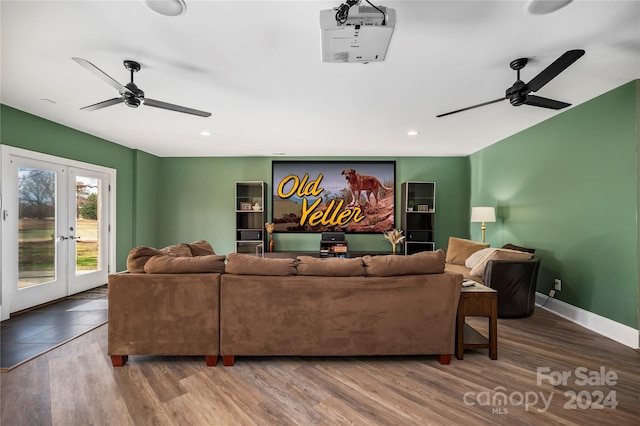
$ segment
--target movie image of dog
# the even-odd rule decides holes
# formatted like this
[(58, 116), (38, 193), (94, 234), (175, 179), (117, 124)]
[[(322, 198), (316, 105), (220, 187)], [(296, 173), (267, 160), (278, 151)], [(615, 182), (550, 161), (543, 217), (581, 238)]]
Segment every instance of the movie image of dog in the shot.
[[(388, 188), (383, 185), (377, 177), (369, 175), (362, 175), (357, 173), (355, 169), (350, 168), (342, 171), (341, 174), (345, 176), (352, 196), (352, 200), (347, 206), (347, 208), (352, 207), (361, 206), (360, 201), (364, 191), (365, 197), (365, 207), (368, 203), (369, 206), (377, 207), (379, 196), (380, 188), (389, 191), (393, 188)], [(376, 204), (370, 204), (372, 194)]]

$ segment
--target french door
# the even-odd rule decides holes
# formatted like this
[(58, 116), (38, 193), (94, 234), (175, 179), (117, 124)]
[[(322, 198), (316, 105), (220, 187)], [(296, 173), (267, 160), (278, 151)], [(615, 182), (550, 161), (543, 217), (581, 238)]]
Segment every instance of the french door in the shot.
[(109, 169), (3, 146), (2, 159), (2, 315), (6, 317), (11, 313), (99, 286), (106, 283), (109, 270), (110, 250), (110, 182), (114, 172)]

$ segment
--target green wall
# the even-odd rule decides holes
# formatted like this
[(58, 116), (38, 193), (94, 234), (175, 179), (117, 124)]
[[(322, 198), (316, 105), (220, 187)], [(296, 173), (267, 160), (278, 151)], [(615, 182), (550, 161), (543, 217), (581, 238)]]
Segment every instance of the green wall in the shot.
[[(467, 157), (387, 158), (396, 160), (396, 191), (402, 181), (437, 181), (436, 247), (445, 249), (449, 235), (480, 240), (479, 225), (469, 223), (470, 206), (491, 205), (498, 207), (498, 223), (487, 224), (487, 241), (496, 247), (508, 242), (534, 247), (543, 260), (537, 290), (547, 294), (557, 276), (563, 280), (563, 290), (555, 295), (558, 299), (638, 329), (640, 231), (637, 225), (637, 214), (640, 196), (639, 151), (640, 82), (634, 81)], [(234, 182), (242, 180), (265, 180), (271, 188), (271, 158), (162, 158), (121, 146), (2, 105), (0, 109), (0, 143), (117, 169), (117, 270), (125, 269), (128, 250), (137, 245), (161, 246), (200, 239), (208, 239), (219, 254), (224, 254), (234, 251)], [(318, 235), (276, 234), (277, 250), (317, 250)], [(353, 250), (386, 250), (390, 245), (379, 235), (355, 235), (348, 238)]]
[[(266, 181), (268, 194), (272, 192), (271, 171), (272, 158), (230, 158), (211, 157), (207, 158), (162, 158), (161, 174), (160, 215), (159, 224), (160, 246), (206, 238), (213, 246), (217, 253), (224, 254), (234, 251), (235, 228), (234, 197), (235, 182), (243, 180)], [(437, 182), (436, 193), (436, 247), (445, 248), (449, 235), (468, 236), (469, 186), (469, 174), (468, 159), (461, 157), (452, 158), (444, 157), (418, 158), (377, 158), (381, 160), (396, 160), (396, 203), (399, 203), (399, 183), (408, 180)], [(319, 250), (319, 234), (274, 234), (277, 250)], [(379, 234), (348, 236), (350, 250), (390, 250), (390, 244)], [(271, 197), (267, 196), (267, 209), (271, 221)], [(340, 158), (340, 160), (362, 160), (367, 158)], [(397, 208), (396, 221), (401, 216)], [(320, 161), (331, 158), (315, 158)]]
[(132, 224), (133, 240), (133, 245), (138, 246), (142, 246), (159, 247), (159, 214), (158, 209), (159, 199), (162, 192), (161, 189), (159, 176), (161, 176), (161, 163), (162, 159), (142, 151), (133, 150), (133, 215), (134, 219)]
[(117, 190), (116, 195), (116, 270), (126, 269), (126, 257), (133, 244), (133, 217), (132, 213), (133, 203), (133, 151), (125, 147), (69, 128), (4, 105), (0, 105), (0, 143), (7, 145), (60, 157), (94, 164), (115, 169)]
[[(498, 222), (487, 224), (486, 239), (493, 247), (509, 242), (535, 248), (542, 261), (537, 290), (547, 295), (556, 277), (562, 279), (562, 291), (556, 293), (555, 298), (635, 328), (638, 328), (638, 230), (637, 223), (638, 201), (638, 149), (640, 145), (638, 129), (638, 81), (634, 81), (471, 155), (471, 206), (488, 205), (497, 207)], [(472, 238), (479, 239), (479, 224), (471, 224)]]

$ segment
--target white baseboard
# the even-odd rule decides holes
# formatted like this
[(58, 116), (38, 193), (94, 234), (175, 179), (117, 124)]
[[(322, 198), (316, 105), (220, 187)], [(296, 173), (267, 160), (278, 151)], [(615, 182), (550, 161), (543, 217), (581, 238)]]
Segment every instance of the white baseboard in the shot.
[(634, 349), (640, 349), (640, 331), (628, 326), (556, 299), (550, 298), (542, 293), (536, 292), (536, 304), (544, 309), (548, 310), (564, 318), (588, 329)]

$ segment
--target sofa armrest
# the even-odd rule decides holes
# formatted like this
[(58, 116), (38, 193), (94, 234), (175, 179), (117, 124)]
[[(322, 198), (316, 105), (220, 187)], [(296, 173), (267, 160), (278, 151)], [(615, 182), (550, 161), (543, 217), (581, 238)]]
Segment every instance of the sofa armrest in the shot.
[(498, 291), (498, 317), (503, 318), (528, 316), (532, 314), (535, 306), (535, 296), (537, 277), (541, 260), (535, 256), (528, 260), (492, 260), (487, 263), (483, 276), (483, 281), (485, 285)]

